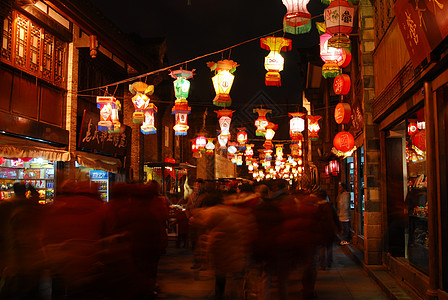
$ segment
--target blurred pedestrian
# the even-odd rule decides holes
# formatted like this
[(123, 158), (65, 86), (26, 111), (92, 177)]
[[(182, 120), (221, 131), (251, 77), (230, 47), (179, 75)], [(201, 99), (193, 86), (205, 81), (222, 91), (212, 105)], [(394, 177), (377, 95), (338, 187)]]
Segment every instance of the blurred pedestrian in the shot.
[(350, 244), (351, 240), (350, 223), (351, 216), (350, 201), (350, 194), (347, 190), (347, 187), (345, 183), (339, 182), (338, 188), (337, 205), (337, 210), (340, 221), (342, 225), (342, 229), (341, 240), (340, 245), (346, 245)]

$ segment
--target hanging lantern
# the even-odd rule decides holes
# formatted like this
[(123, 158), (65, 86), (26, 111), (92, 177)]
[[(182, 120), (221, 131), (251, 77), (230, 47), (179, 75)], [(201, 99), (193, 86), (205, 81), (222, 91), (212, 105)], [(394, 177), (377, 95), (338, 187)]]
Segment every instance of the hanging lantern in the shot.
[(298, 138), (304, 130), (305, 128), (305, 121), (303, 117), (305, 117), (307, 113), (299, 112), (295, 112), (293, 113), (289, 113), (289, 116), (293, 118), (290, 121), (290, 138), (294, 140)]
[(260, 109), (253, 109), (254, 114), (255, 113), (258, 113), (259, 117), (255, 120), (255, 126), (257, 127), (256, 132), (256, 136), (264, 136), (266, 131), (266, 127), (268, 126), (269, 122), (266, 117), (266, 114), (272, 112), (272, 110), (259, 108)]
[(236, 143), (231, 142), (227, 143), (229, 144), (228, 149), (228, 153), (233, 154), (235, 154), (237, 151)]
[(236, 164), (239, 166), (243, 165), (243, 154), (241, 153), (237, 153), (236, 156)]
[(120, 101), (119, 101), (114, 98), (114, 102), (112, 108), (112, 113), (111, 117), (112, 123), (112, 128), (110, 128), (109, 133), (117, 133), (120, 131), (121, 125), (120, 121), (119, 120), (119, 111), (121, 111), (121, 105)]
[[(246, 133), (246, 128), (242, 127), (244, 128), (238, 128), (239, 132), (238, 130), (237, 136), (237, 140), (239, 144), (239, 148), (245, 148), (245, 143), (247, 142), (248, 136), (247, 131)], [(242, 150), (244, 149), (239, 149)]]
[(426, 151), (426, 131), (424, 130), (419, 130), (412, 138), (412, 144), (420, 150), (422, 151)]
[(333, 141), (333, 144), (335, 148), (339, 151), (343, 152), (347, 152), (351, 151), (354, 147), (355, 144), (353, 135), (346, 131), (342, 131), (338, 133), (337, 133)]
[(338, 65), (340, 68), (344, 68), (348, 66), (349, 65), (351, 61), (351, 57), (352, 57), (350, 48), (340, 48), (338, 49), (342, 49), (342, 60), (340, 61), (338, 61)]
[(267, 57), (266, 56), (264, 66), (267, 71), (265, 78), (265, 86), (281, 86), (281, 77), (279, 72), (283, 70), (284, 60), (279, 51), (291, 51), (291, 40), (281, 37), (267, 37), (260, 39), (261, 43), (261, 48), (271, 51), (270, 52)]
[(276, 131), (278, 127), (279, 126), (271, 122), (269, 122), (267, 127), (266, 130), (265, 134), (266, 142), (262, 145), (266, 148), (272, 148), (273, 144), (272, 145), (272, 140), (275, 135), (275, 129)]
[(214, 138), (207, 138), (207, 144), (205, 146), (207, 156), (208, 155), (213, 155), (214, 153), (215, 146), (214, 143)]
[(136, 82), (129, 86), (130, 93), (134, 94), (132, 101), (134, 105), (135, 111), (133, 114), (133, 122), (139, 124), (143, 123), (145, 119), (145, 111), (150, 103), (150, 99), (147, 95), (152, 95), (154, 91), (154, 85), (148, 85), (142, 82)]
[(186, 99), (188, 96), (190, 87), (190, 83), (188, 79), (192, 78), (195, 70), (191, 71), (181, 69), (170, 72), (170, 76), (175, 79), (176, 79), (173, 83), (176, 100), (175, 101), (175, 105), (172, 109), (172, 112), (175, 116), (175, 124), (173, 128), (175, 132), (175, 135), (186, 135), (189, 128), (187, 121), (187, 117), (191, 110)]
[(418, 131), (418, 126), (416, 122), (410, 122), (408, 126), (408, 135), (412, 136), (415, 135)]
[(328, 170), (331, 175), (336, 176), (339, 172), (339, 162), (336, 160), (332, 160), (334, 161), (330, 161), (328, 167), (329, 170)]
[(229, 137), (229, 135), (225, 135), (219, 134), (218, 137), (218, 142), (220, 146), (220, 150), (223, 151), (227, 151), (227, 144)]
[(149, 134), (153, 134), (157, 133), (157, 131), (155, 125), (155, 113), (157, 113), (157, 108), (154, 104), (150, 103), (148, 107), (144, 110), (144, 121), (142, 125), (141, 126), (141, 132), (146, 135)]
[(308, 120), (308, 136), (309, 140), (313, 141), (317, 141), (319, 137), (318, 134), (320, 127), (318, 122), (321, 118), (321, 116), (313, 116), (309, 115), (307, 116)]
[(207, 143), (207, 139), (201, 134), (197, 137), (196, 138), (195, 143), (199, 151), (200, 150), (204, 150)]
[(276, 146), (275, 144), (276, 154), (276, 159), (278, 160), (282, 160), (283, 158), (283, 144), (277, 144)]
[(212, 79), (216, 95), (212, 103), (217, 106), (226, 107), (231, 105), (231, 98), (229, 94), (231, 88), (233, 83), (234, 77), (233, 73), (238, 65), (237, 63), (231, 60), (222, 60), (224, 61), (212, 62), (208, 62), (207, 65), (211, 70), (216, 72), (216, 75)]
[(349, 104), (347, 103), (338, 103), (335, 108), (334, 116), (335, 118), (336, 123), (341, 124), (348, 124), (350, 120), (351, 116), (351, 108)]
[(334, 91), (336, 95), (347, 95), (350, 90), (351, 84), (350, 76), (346, 74), (340, 74), (335, 77), (333, 84)]
[(106, 131), (110, 130), (113, 126), (112, 119), (112, 113), (115, 97), (97, 96), (96, 103), (97, 101), (97, 106), (100, 110), (100, 120), (98, 123), (98, 130), (101, 131)]
[(348, 2), (344, 0), (333, 0), (330, 4), (324, 11), (324, 16), (326, 28), (326, 32), (332, 35), (331, 39), (329, 41), (329, 47), (342, 48), (350, 48), (350, 40), (348, 35), (352, 32), (354, 15), (354, 8), (350, 6)]
[(253, 150), (254, 144), (246, 144), (246, 148), (245, 153), (246, 158), (252, 158), (254, 154)]
[(322, 75), (324, 78), (333, 77), (341, 73), (341, 69), (339, 63), (343, 61), (344, 58), (342, 49), (331, 47), (330, 48), (327, 41), (331, 38), (331, 34), (325, 33), (320, 36), (320, 55), (321, 59), (325, 62), (322, 68)]
[(284, 32), (287, 32), (293, 34), (300, 34), (309, 32), (311, 28), (311, 15), (307, 9), (307, 5), (310, 0), (284, 0), (281, 2), (287, 7), (287, 12), (283, 20), (283, 28)]
[(220, 109), (222, 110), (215, 111), (219, 120), (219, 123), (221, 131), (221, 135), (225, 135), (230, 137), (230, 130), (231, 118), (234, 111), (227, 109)]

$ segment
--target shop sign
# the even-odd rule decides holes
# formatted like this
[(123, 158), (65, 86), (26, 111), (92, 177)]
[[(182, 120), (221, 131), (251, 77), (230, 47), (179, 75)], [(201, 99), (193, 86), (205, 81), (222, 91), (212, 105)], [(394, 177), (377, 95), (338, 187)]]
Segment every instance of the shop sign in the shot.
[(394, 6), (394, 11), (396, 15), (400, 29), (414, 66), (416, 67), (427, 57), (429, 57), (431, 51), (437, 47), (448, 34), (448, 4), (448, 0), (398, 0)]
[(108, 178), (108, 172), (100, 170), (91, 170), (90, 173), (90, 179), (93, 180), (107, 180)]
[(15, 179), (17, 179), (17, 171), (16, 169), (2, 168), (0, 170), (0, 178)]
[(79, 126), (80, 130), (78, 143), (78, 147), (94, 150), (101, 152), (120, 155), (122, 156), (126, 155), (126, 151), (131, 129), (125, 125), (121, 125), (125, 129), (120, 133), (110, 133), (107, 131), (102, 131), (98, 130), (98, 115), (90, 112), (85, 111), (81, 125)]

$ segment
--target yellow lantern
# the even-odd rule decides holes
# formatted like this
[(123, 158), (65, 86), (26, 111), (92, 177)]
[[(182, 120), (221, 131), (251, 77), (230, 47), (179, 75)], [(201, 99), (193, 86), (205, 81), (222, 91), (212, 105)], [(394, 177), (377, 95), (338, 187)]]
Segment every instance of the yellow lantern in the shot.
[(226, 107), (231, 105), (231, 98), (229, 94), (233, 83), (234, 77), (233, 73), (238, 65), (237, 63), (231, 60), (222, 60), (224, 61), (212, 62), (208, 62), (207, 65), (211, 70), (216, 72), (216, 75), (212, 79), (212, 80), (216, 94), (216, 96), (213, 101), (213, 104), (217, 106)]
[(133, 115), (133, 122), (139, 124), (143, 123), (145, 119), (145, 111), (149, 105), (150, 99), (147, 95), (152, 95), (154, 91), (154, 85), (148, 85), (142, 82), (136, 82), (129, 86), (130, 93), (134, 94), (132, 101), (134, 105), (135, 111)]
[(271, 122), (269, 122), (268, 126), (267, 126), (265, 135), (266, 141), (263, 146), (266, 148), (272, 148), (273, 144), (272, 145), (272, 140), (275, 134), (275, 129), (276, 131), (278, 127), (279, 126)]
[(281, 37), (267, 37), (260, 39), (262, 48), (271, 51), (265, 59), (264, 67), (268, 71), (265, 77), (265, 82), (266, 86), (281, 86), (281, 78), (279, 72), (283, 70), (284, 60), (279, 51), (287, 51), (291, 50), (291, 40)]
[(213, 138), (207, 138), (207, 144), (205, 146), (207, 156), (208, 155), (213, 155), (215, 147), (214, 142), (215, 139)]

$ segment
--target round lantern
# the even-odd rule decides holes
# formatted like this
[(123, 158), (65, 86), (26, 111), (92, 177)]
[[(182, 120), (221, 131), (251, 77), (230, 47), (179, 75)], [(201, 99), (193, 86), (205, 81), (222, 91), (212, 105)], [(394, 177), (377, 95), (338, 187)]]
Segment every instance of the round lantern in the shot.
[(340, 61), (338, 61), (338, 65), (340, 68), (344, 68), (348, 66), (350, 64), (351, 60), (352, 57), (351, 52), (349, 48), (339, 48), (342, 49), (342, 60)]
[(342, 152), (347, 152), (353, 149), (353, 148), (355, 144), (353, 135), (346, 131), (342, 131), (337, 134), (336, 135), (333, 141), (333, 144), (336, 149)]
[(426, 151), (426, 134), (425, 130), (419, 130), (412, 138), (412, 144), (419, 149), (423, 151)]
[(408, 126), (408, 135), (412, 136), (415, 135), (418, 131), (418, 126), (416, 122), (410, 122)]
[(350, 90), (351, 84), (351, 80), (349, 75), (345, 74), (340, 74), (335, 77), (333, 84), (334, 91), (336, 95), (347, 95)]
[(245, 144), (248, 138), (248, 135), (245, 128), (239, 128), (239, 132), (237, 134), (237, 140), (239, 144)]
[(345, 124), (349, 123), (351, 116), (351, 108), (349, 104), (347, 103), (338, 103), (336, 106), (334, 114), (335, 119), (336, 123), (341, 124)]

